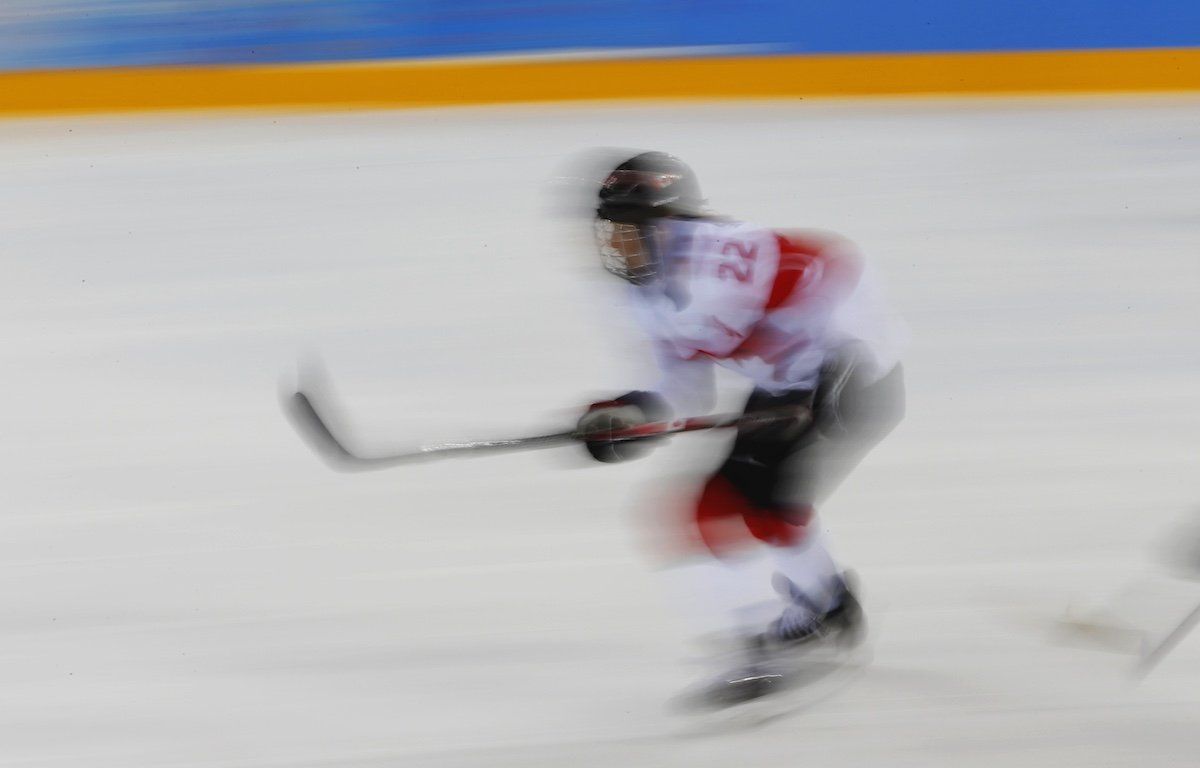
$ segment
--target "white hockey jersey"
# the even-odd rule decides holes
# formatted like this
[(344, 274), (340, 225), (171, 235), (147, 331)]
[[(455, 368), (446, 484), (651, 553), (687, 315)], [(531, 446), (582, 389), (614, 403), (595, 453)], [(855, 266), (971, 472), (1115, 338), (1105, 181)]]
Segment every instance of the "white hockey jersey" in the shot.
[(873, 356), (872, 376), (881, 377), (895, 366), (907, 334), (903, 326), (887, 309), (877, 282), (854, 246), (836, 235), (810, 231), (775, 231), (736, 221), (719, 219), (677, 220), (666, 220), (668, 251), (661, 256), (661, 278), (650, 284), (633, 288), (635, 310), (639, 323), (652, 340), (663, 378), (657, 389), (682, 413), (711, 409), (713, 397), (712, 364), (717, 364), (750, 378), (758, 388), (773, 392), (814, 387), (827, 353), (852, 339), (864, 343)]

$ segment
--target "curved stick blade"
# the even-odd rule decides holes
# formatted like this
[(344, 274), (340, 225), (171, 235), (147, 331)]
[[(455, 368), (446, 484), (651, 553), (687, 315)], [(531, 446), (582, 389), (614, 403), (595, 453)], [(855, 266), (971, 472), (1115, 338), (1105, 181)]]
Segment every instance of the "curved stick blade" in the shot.
[(306, 443), (333, 468), (343, 471), (358, 469), (357, 464), (363, 460), (348, 450), (333, 432), (305, 392), (297, 391), (285, 399), (284, 406), (285, 413)]

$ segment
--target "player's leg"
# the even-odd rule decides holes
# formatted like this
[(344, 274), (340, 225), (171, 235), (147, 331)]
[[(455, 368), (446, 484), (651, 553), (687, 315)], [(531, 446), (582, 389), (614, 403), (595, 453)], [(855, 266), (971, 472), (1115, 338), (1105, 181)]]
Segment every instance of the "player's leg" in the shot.
[[(725, 613), (733, 618), (731, 630), (743, 638), (743, 654), (734, 679), (724, 674), (699, 697), (710, 706), (725, 706), (768, 694), (804, 680), (804, 659), (811, 659), (811, 653), (793, 654), (793, 649), (808, 648), (812, 640), (835, 637), (839, 649), (859, 642), (865, 625), (855, 591), (831, 554), (813, 511), (814, 495), (803, 495), (820, 484), (797, 482), (798, 476), (819, 479), (820, 471), (812, 462), (827, 448), (847, 444), (822, 435), (805, 417), (791, 421), (775, 421), (739, 430), (727, 459), (705, 485), (695, 507), (697, 537), (715, 556), (708, 571), (710, 594), (736, 598), (744, 593), (744, 610)], [(746, 403), (746, 412), (812, 408), (815, 394), (800, 391), (777, 394), (755, 391)], [(768, 576), (783, 605), (762, 604)], [(847, 416), (857, 442), (865, 433), (856, 417)], [(872, 410), (855, 389), (850, 408)], [(768, 568), (753, 569), (755, 551), (766, 557), (757, 561)], [(751, 613), (750, 607), (767, 607), (767, 612)], [(888, 430), (877, 430), (880, 438)]]
[(772, 410), (785, 416), (790, 410), (797, 415), (794, 419), (783, 418), (739, 427), (727, 458), (705, 484), (695, 510), (697, 527), (704, 544), (719, 558), (758, 541), (784, 547), (802, 539), (812, 513), (811, 505), (784, 497), (788, 481), (785, 469), (790, 455), (815, 437), (806, 415), (814, 397), (810, 391), (794, 391), (776, 395), (756, 389), (748, 399), (743, 411), (750, 413)]
[(799, 447), (793, 463), (791, 495), (804, 503), (819, 504), (828, 498), (870, 451), (900, 423), (905, 411), (905, 388), (902, 368), (898, 365), (880, 378), (851, 352), (827, 367), (814, 399), (817, 438)]
[(781, 639), (795, 641), (819, 635), (828, 628), (828, 616), (852, 624), (859, 616), (857, 600), (828, 549), (825, 536), (814, 516), (815, 505), (825, 499), (874, 446), (897, 425), (904, 412), (903, 374), (899, 367), (879, 379), (869, 376), (870, 366), (850, 348), (823, 371), (821, 386), (811, 395), (799, 392), (776, 395), (756, 391), (747, 403), (747, 411), (811, 404), (817, 418), (811, 428), (797, 430), (783, 421), (783, 428), (742, 431), (717, 477), (727, 480), (749, 504), (742, 514), (751, 534), (770, 545), (776, 569), (775, 586), (787, 606), (771, 631)]
[[(777, 507), (814, 507), (828, 498), (873, 447), (895, 428), (904, 414), (904, 388), (902, 371), (899, 365), (882, 377), (873, 376), (869, 365), (851, 349), (827, 366), (813, 399), (814, 427), (789, 455), (773, 490)], [(810, 603), (827, 612), (836, 610), (844, 603), (857, 603), (842, 577), (823, 581), (833, 560), (825, 548), (823, 534), (815, 524), (810, 524), (808, 534), (803, 540), (775, 549), (779, 574), (795, 585), (791, 592), (794, 603), (777, 626), (785, 636), (803, 636)]]
[[(812, 504), (792, 494), (793, 457), (821, 439), (805, 416), (813, 401), (812, 392), (796, 391), (774, 394), (755, 390), (744, 407), (748, 413), (772, 410), (780, 413), (797, 412), (797, 417), (741, 428), (725, 462), (706, 484), (696, 508), (696, 523), (703, 543), (719, 558), (732, 558), (749, 546), (767, 544), (775, 590), (784, 601), (782, 616), (776, 607), (772, 630), (792, 639), (817, 631), (822, 617), (841, 605), (844, 589), (839, 569), (814, 521)], [(758, 588), (765, 591), (766, 584), (760, 582)]]
[[(811, 507), (825, 500), (872, 448), (898, 424), (904, 412), (903, 373), (898, 366), (880, 379), (869, 378), (851, 362), (827, 372), (836, 387), (824, 381), (814, 397), (815, 428), (788, 458), (775, 490), (778, 507)], [(860, 630), (861, 611), (852, 587), (838, 570), (826, 547), (823, 533), (815, 522), (808, 525), (804, 538), (772, 549), (777, 564), (776, 589), (790, 603), (772, 629), (773, 634), (785, 641), (801, 641), (834, 629)]]

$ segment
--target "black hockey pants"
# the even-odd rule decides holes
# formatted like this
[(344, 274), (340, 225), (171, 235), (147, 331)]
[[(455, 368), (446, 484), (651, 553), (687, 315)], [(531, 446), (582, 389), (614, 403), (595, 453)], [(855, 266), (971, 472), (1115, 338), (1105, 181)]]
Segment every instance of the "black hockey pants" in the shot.
[(902, 368), (898, 365), (883, 377), (868, 383), (859, 371), (851, 371), (839, 391), (830, 392), (822, 386), (813, 391), (793, 391), (775, 395), (756, 388), (750, 395), (744, 409), (746, 413), (780, 409), (812, 408), (813, 421), (785, 419), (739, 429), (730, 453), (713, 478), (725, 478), (757, 511), (786, 519), (797, 510), (808, 510), (826, 499), (863, 457), (899, 423), (905, 410), (905, 394)]

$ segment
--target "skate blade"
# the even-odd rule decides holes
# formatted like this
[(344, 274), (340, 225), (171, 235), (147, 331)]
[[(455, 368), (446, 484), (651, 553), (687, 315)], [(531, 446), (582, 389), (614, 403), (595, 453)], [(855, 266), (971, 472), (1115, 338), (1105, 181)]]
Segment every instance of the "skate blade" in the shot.
[(808, 654), (794, 661), (785, 668), (756, 674), (729, 674), (688, 689), (670, 701), (669, 706), (675, 713), (696, 719), (697, 735), (725, 730), (761, 726), (773, 720), (803, 711), (834, 695), (864, 672), (871, 660), (872, 655), (869, 649), (860, 646), (852, 650), (822, 654)]

